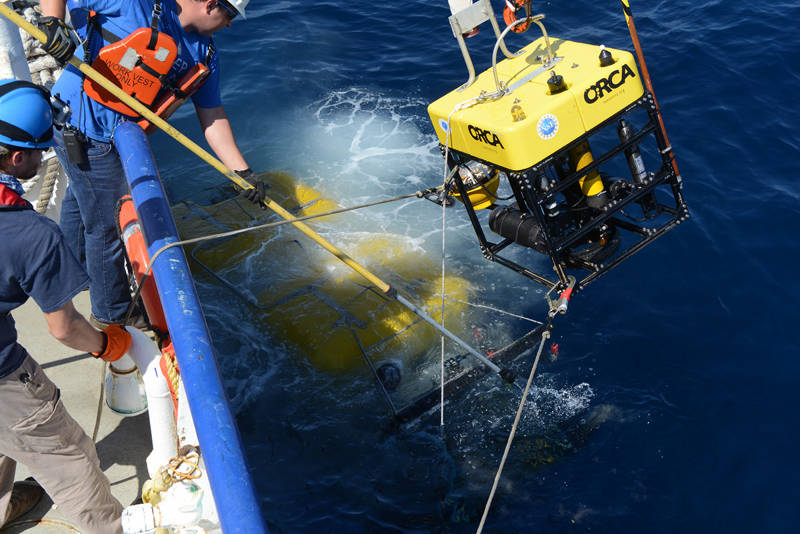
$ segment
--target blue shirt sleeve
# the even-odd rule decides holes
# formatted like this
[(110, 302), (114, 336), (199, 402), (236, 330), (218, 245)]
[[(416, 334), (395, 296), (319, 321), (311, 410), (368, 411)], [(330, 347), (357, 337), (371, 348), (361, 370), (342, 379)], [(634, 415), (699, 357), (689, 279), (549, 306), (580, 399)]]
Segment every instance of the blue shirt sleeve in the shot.
[(33, 239), (29, 240), (28, 258), (20, 264), (22, 268), (18, 281), (20, 286), (38, 305), (44, 313), (50, 313), (58, 310), (70, 301), (76, 295), (88, 286), (89, 278), (85, 271), (67, 247), (62, 233), (54, 222), (47, 220), (41, 220), (42, 226), (37, 232), (31, 232)]

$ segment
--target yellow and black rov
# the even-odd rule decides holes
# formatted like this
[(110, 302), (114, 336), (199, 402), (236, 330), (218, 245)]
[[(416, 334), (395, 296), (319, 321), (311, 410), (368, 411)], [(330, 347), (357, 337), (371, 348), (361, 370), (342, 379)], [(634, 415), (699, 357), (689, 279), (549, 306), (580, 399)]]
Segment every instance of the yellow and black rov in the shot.
[[(449, 20), (470, 74), (467, 82), (429, 105), (428, 110), (449, 170), (446, 187), (450, 195), (463, 203), (485, 257), (509, 268), (549, 288), (580, 290), (690, 216), (681, 193), (682, 183), (646, 69), (627, 0), (622, 2), (641, 70), (630, 52), (549, 37), (542, 22), (544, 15), (532, 15), (529, 0), (506, 1), (504, 17), (508, 25), (501, 33), (489, 0), (479, 0), (455, 12)], [(492, 57), (492, 67), (477, 76), (463, 37), (488, 20), (497, 38)], [(500, 254), (513, 243), (550, 256), (556, 278), (521, 264), (517, 252), (514, 260)], [(515, 53), (509, 52), (504, 40), (511, 30), (518, 33), (535, 25), (541, 30), (541, 36)], [(504, 239), (491, 243), (484, 226)], [(498, 49), (507, 57), (497, 62)]]

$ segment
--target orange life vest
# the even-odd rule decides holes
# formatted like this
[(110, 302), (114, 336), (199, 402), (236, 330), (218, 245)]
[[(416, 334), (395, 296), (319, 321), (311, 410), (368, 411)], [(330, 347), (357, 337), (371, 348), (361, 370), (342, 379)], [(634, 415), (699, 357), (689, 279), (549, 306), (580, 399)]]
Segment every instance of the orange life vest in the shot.
[[(163, 86), (164, 78), (171, 68), (177, 56), (177, 47), (173, 39), (168, 35), (149, 28), (139, 28), (127, 37), (102, 48), (93, 62), (92, 67), (128, 94), (135, 97), (146, 106), (151, 106)], [(84, 80), (84, 90), (89, 97), (106, 106), (130, 117), (139, 117), (137, 113), (89, 77)]]
[[(92, 67), (124, 91), (154, 111), (159, 117), (166, 119), (184, 102), (201, 87), (210, 73), (208, 66), (200, 62), (185, 73), (176, 86), (166, 77), (177, 57), (177, 47), (172, 37), (156, 29), (161, 11), (160, 1), (156, 0), (154, 7), (152, 26), (138, 29), (122, 40), (96, 23), (96, 13), (91, 11), (87, 23), (87, 41), (94, 27), (109, 44), (102, 48), (92, 62)], [(84, 80), (83, 89), (90, 98), (126, 116), (139, 119), (138, 123), (149, 134), (157, 128), (89, 77)], [(209, 48), (205, 63), (210, 64), (214, 50), (213, 41)]]

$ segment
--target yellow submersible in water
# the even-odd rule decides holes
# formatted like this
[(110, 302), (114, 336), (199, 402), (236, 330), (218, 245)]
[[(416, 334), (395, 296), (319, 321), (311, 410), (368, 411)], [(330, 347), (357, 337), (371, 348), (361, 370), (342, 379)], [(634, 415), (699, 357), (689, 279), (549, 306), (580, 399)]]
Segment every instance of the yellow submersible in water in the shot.
[[(255, 318), (280, 342), (287, 342), (316, 367), (325, 371), (347, 371), (364, 365), (364, 352), (375, 363), (388, 359), (403, 360), (412, 359), (438, 345), (440, 334), (405, 306), (366, 283), (361, 276), (315, 245), (290, 225), (259, 230), (186, 247), (195, 275), (201, 279), (210, 274), (247, 300), (256, 310)], [(376, 232), (337, 233), (337, 240), (370, 271), (390, 274), (393, 287), (409, 295), (434, 319), (441, 320), (441, 268), (405, 236)], [(172, 211), (183, 240), (267, 222), (273, 217), (250, 203), (234, 198), (207, 207), (187, 202), (175, 206)], [(286, 173), (270, 172), (260, 176), (269, 186), (268, 194), (297, 217), (324, 213), (340, 207), (316, 190), (299, 183)], [(445, 290), (450, 299), (445, 310), (445, 325), (459, 333), (457, 325), (463, 324), (464, 304), (452, 301), (469, 299), (470, 285), (465, 279), (448, 275)], [(335, 215), (309, 221), (318, 230)]]

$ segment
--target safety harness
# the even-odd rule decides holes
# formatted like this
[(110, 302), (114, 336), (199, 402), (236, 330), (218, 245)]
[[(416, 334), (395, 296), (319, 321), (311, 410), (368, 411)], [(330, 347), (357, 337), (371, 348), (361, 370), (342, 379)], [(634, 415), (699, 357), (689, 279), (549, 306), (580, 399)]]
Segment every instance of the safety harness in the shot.
[[(126, 93), (136, 98), (162, 118), (166, 119), (202, 85), (210, 73), (208, 66), (215, 52), (213, 40), (209, 45), (204, 63), (196, 63), (176, 84), (167, 76), (177, 57), (177, 46), (173, 38), (157, 29), (162, 12), (161, 0), (156, 0), (153, 8), (150, 27), (139, 28), (123, 39), (101, 26), (96, 12), (90, 11), (86, 24), (85, 63), (91, 63), (92, 67), (111, 80)], [(87, 77), (84, 81), (84, 90), (90, 98), (126, 116), (139, 119), (138, 123), (150, 134), (155, 127), (93, 80)], [(90, 56), (90, 40), (95, 33), (101, 36), (109, 44), (101, 48), (93, 61)]]

